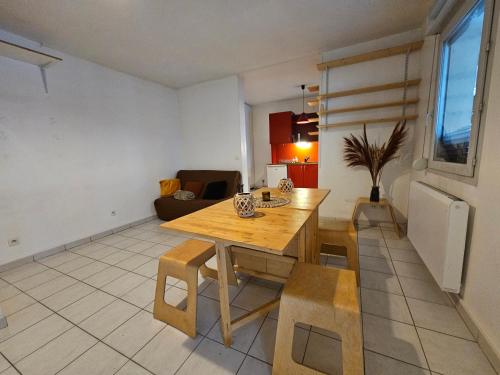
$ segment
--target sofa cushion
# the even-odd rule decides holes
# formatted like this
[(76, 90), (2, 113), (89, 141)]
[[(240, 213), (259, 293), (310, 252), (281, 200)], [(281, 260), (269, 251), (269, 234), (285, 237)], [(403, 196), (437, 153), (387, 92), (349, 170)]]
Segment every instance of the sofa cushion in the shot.
[(176, 178), (174, 179), (166, 179), (159, 181), (160, 187), (160, 196), (164, 196), (166, 197), (173, 196), (174, 193), (181, 188), (181, 184), (180, 179)]
[(201, 181), (187, 181), (183, 189), (184, 190), (188, 191), (193, 192), (196, 198), (200, 197), (204, 186), (204, 183)]
[(227, 189), (227, 182), (225, 181), (215, 181), (207, 184), (203, 197), (203, 199), (222, 199), (225, 197)]

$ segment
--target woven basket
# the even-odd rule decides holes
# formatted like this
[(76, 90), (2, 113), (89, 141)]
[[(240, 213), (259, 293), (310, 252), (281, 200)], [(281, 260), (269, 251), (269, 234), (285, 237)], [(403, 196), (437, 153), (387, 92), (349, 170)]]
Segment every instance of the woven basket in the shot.
[(279, 180), (278, 189), (283, 193), (288, 193), (293, 191), (294, 185), (291, 179), (289, 178), (284, 178)]
[(245, 218), (253, 216), (255, 213), (255, 203), (254, 196), (250, 193), (236, 193), (233, 199), (233, 204), (236, 211), (239, 217)]

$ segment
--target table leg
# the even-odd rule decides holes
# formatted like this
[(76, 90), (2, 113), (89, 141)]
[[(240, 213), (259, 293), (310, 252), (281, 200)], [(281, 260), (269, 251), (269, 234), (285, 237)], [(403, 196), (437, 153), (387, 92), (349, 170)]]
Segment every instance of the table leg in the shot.
[(228, 275), (227, 262), (230, 261), (230, 247), (226, 247), (223, 243), (216, 242), (216, 252), (218, 268), (219, 297), (220, 301), (221, 319), (221, 329), (225, 347), (230, 347), (232, 343), (232, 332), (230, 312), (228, 282)]
[(320, 254), (319, 231), (319, 222), (318, 224), (319, 217), (319, 213), (317, 208), (312, 213), (305, 226), (306, 228), (306, 252), (305, 261), (309, 263), (316, 264), (320, 264)]

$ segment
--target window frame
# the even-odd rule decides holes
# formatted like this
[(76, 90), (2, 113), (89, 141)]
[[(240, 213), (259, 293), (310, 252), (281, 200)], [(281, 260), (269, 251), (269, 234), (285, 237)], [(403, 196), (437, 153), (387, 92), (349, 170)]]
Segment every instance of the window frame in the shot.
[(482, 33), (478, 67), (476, 81), (476, 94), (474, 98), (472, 110), (473, 114), (469, 143), (469, 147), (466, 164), (440, 161), (434, 160), (436, 141), (436, 128), (440, 119), (439, 107), (442, 102), (440, 97), (443, 93), (442, 87), (448, 82), (443, 80), (443, 57), (446, 46), (446, 42), (453, 38), (459, 30), (466, 18), (481, 0), (467, 0), (449, 21), (444, 28), (440, 36), (439, 43), (439, 51), (437, 75), (434, 97), (434, 117), (432, 125), (432, 135), (431, 146), (429, 149), (429, 160), (428, 164), (430, 169), (454, 175), (458, 177), (473, 178), (477, 173), (477, 163), (479, 151), (479, 139), (481, 122), (484, 118), (485, 96), (485, 88), (487, 84), (488, 61), (493, 23), (493, 14), (494, 0), (483, 0), (484, 4), (484, 20)]

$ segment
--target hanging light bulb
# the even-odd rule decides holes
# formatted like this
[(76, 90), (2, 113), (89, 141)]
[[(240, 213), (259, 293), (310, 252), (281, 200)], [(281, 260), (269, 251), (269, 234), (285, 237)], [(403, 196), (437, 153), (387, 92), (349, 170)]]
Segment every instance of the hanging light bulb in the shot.
[(303, 110), (296, 122), (298, 124), (308, 124), (309, 122), (309, 120), (306, 114), (304, 108), (305, 110), (304, 100), (305, 102), (305, 96), (304, 92), (305, 88), (305, 84), (303, 84), (301, 85), (302, 93), (302, 98)]

